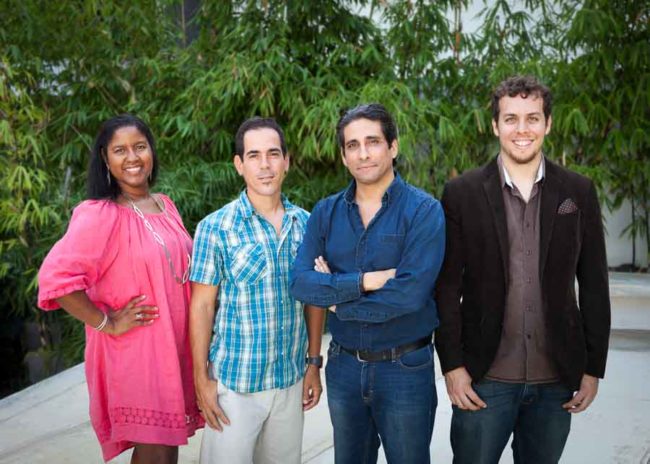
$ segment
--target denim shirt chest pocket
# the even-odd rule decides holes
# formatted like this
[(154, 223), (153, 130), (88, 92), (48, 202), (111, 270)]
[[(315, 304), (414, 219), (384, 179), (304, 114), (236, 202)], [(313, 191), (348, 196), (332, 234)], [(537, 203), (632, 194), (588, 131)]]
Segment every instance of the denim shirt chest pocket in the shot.
[(405, 234), (382, 233), (378, 233), (370, 241), (371, 248), (368, 252), (369, 259), (369, 263), (372, 269), (377, 270), (396, 268), (401, 260), (405, 238)]
[(230, 268), (229, 270), (233, 280), (236, 285), (252, 285), (258, 282), (267, 272), (267, 259), (262, 245), (258, 243), (243, 243), (233, 247), (229, 250), (230, 260)]

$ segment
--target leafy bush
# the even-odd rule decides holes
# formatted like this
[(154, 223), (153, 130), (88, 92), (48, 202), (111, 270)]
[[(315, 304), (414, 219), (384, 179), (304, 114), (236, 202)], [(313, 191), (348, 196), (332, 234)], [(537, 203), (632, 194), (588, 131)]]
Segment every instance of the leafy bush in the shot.
[[(349, 181), (340, 160), (333, 129), (342, 109), (369, 101), (381, 101), (395, 114), (400, 130), (400, 172), (410, 181), (437, 195), (448, 178), (494, 157), (497, 147), (492, 131), (489, 98), (492, 86), (513, 73), (535, 73), (553, 88), (556, 98), (553, 130), (544, 149), (550, 157), (587, 174), (612, 193), (607, 204), (616, 207), (625, 197), (634, 200), (636, 214), (629, 233), (648, 232), (650, 166), (648, 162), (650, 90), (650, 14), (647, 2), (591, 0), (509, 2), (496, 0), (479, 13), (477, 30), (465, 33), (461, 24), (468, 19), (467, 1), (381, 0), (259, 1), (75, 1), (5, 0), (0, 7), (3, 26), (0, 32), (0, 283), (3, 313), (39, 323), (44, 345), (66, 355), (68, 364), (82, 359), (82, 327), (61, 313), (46, 316), (35, 308), (35, 275), (45, 253), (64, 231), (73, 206), (82, 199), (87, 154), (101, 120), (127, 110), (149, 121), (156, 136), (161, 165), (160, 189), (176, 201), (191, 233), (200, 218), (233, 198), (243, 186), (231, 165), (234, 133), (241, 122), (251, 115), (274, 116), (285, 129), (293, 164), (284, 190), (293, 201), (308, 209), (322, 197), (343, 187)], [(56, 346), (52, 333), (63, 333), (63, 346)]]

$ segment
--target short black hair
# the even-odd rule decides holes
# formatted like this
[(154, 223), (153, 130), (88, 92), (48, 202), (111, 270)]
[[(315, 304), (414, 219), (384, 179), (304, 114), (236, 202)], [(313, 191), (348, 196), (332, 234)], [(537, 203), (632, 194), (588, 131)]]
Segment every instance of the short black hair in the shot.
[[(145, 136), (152, 152), (153, 166), (149, 181), (149, 187), (155, 183), (158, 171), (158, 162), (155, 147), (154, 138), (151, 131), (145, 122), (132, 114), (125, 113), (111, 118), (103, 122), (95, 139), (88, 166), (87, 179), (87, 199), (110, 199), (114, 200), (121, 194), (121, 189), (117, 182), (107, 168), (107, 149), (116, 131), (124, 127), (134, 127)], [(110, 176), (111, 182), (109, 183), (106, 176)]]
[(283, 131), (277, 122), (272, 118), (263, 118), (256, 116), (248, 119), (241, 124), (237, 131), (235, 139), (235, 155), (243, 159), (245, 147), (244, 146), (244, 137), (247, 131), (268, 128), (276, 131), (279, 137), (283, 156), (286, 156), (287, 152), (287, 148)]
[(493, 120), (498, 122), (500, 112), (499, 103), (500, 99), (506, 96), (513, 97), (520, 96), (525, 99), (530, 95), (543, 98), (543, 110), (545, 118), (547, 122), (551, 114), (552, 106), (552, 95), (550, 89), (539, 81), (535, 76), (529, 75), (522, 76), (518, 75), (508, 78), (500, 83), (495, 89), (492, 96), (491, 105)]
[(371, 103), (357, 106), (348, 110), (342, 115), (337, 124), (336, 128), (339, 147), (343, 150), (345, 145), (344, 132), (345, 127), (357, 119), (366, 119), (380, 122), (383, 134), (389, 146), (398, 138), (398, 131), (394, 119), (384, 106), (378, 103)]

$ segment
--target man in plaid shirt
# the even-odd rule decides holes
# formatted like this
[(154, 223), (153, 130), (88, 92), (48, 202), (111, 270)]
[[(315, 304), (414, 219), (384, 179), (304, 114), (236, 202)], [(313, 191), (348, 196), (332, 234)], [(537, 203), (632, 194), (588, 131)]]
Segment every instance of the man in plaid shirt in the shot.
[(191, 276), (192, 292), (190, 315), (190, 334), (194, 366), (194, 378), (198, 404), (207, 423), (201, 447), (201, 462), (256, 463), (299, 463), (301, 459), (303, 412), (317, 405), (322, 391), (319, 372), (321, 335), (324, 317), (323, 311), (309, 306), (304, 307), (289, 294), (289, 272), (302, 239), (309, 213), (287, 201), (281, 193), (281, 187), (289, 167), (289, 158), (282, 130), (273, 119), (251, 118), (241, 125), (236, 136), (235, 167), (246, 183), (246, 188), (237, 199), (203, 219), (196, 229)]

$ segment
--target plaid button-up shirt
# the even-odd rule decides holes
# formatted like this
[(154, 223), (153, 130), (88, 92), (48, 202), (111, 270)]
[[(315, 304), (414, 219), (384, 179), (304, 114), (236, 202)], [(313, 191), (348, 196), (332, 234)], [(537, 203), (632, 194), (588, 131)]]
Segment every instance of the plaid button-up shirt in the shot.
[(308, 217), (307, 212), (282, 198), (285, 211), (279, 238), (272, 224), (256, 213), (244, 190), (237, 199), (204, 218), (197, 227), (194, 242), (191, 280), (202, 284), (219, 286), (219, 299), (209, 356), (215, 377), (229, 389), (240, 392), (254, 392), (291, 386), (303, 376), (305, 370), (306, 334), (302, 304), (294, 299), (289, 293), (289, 273), (302, 239)]

